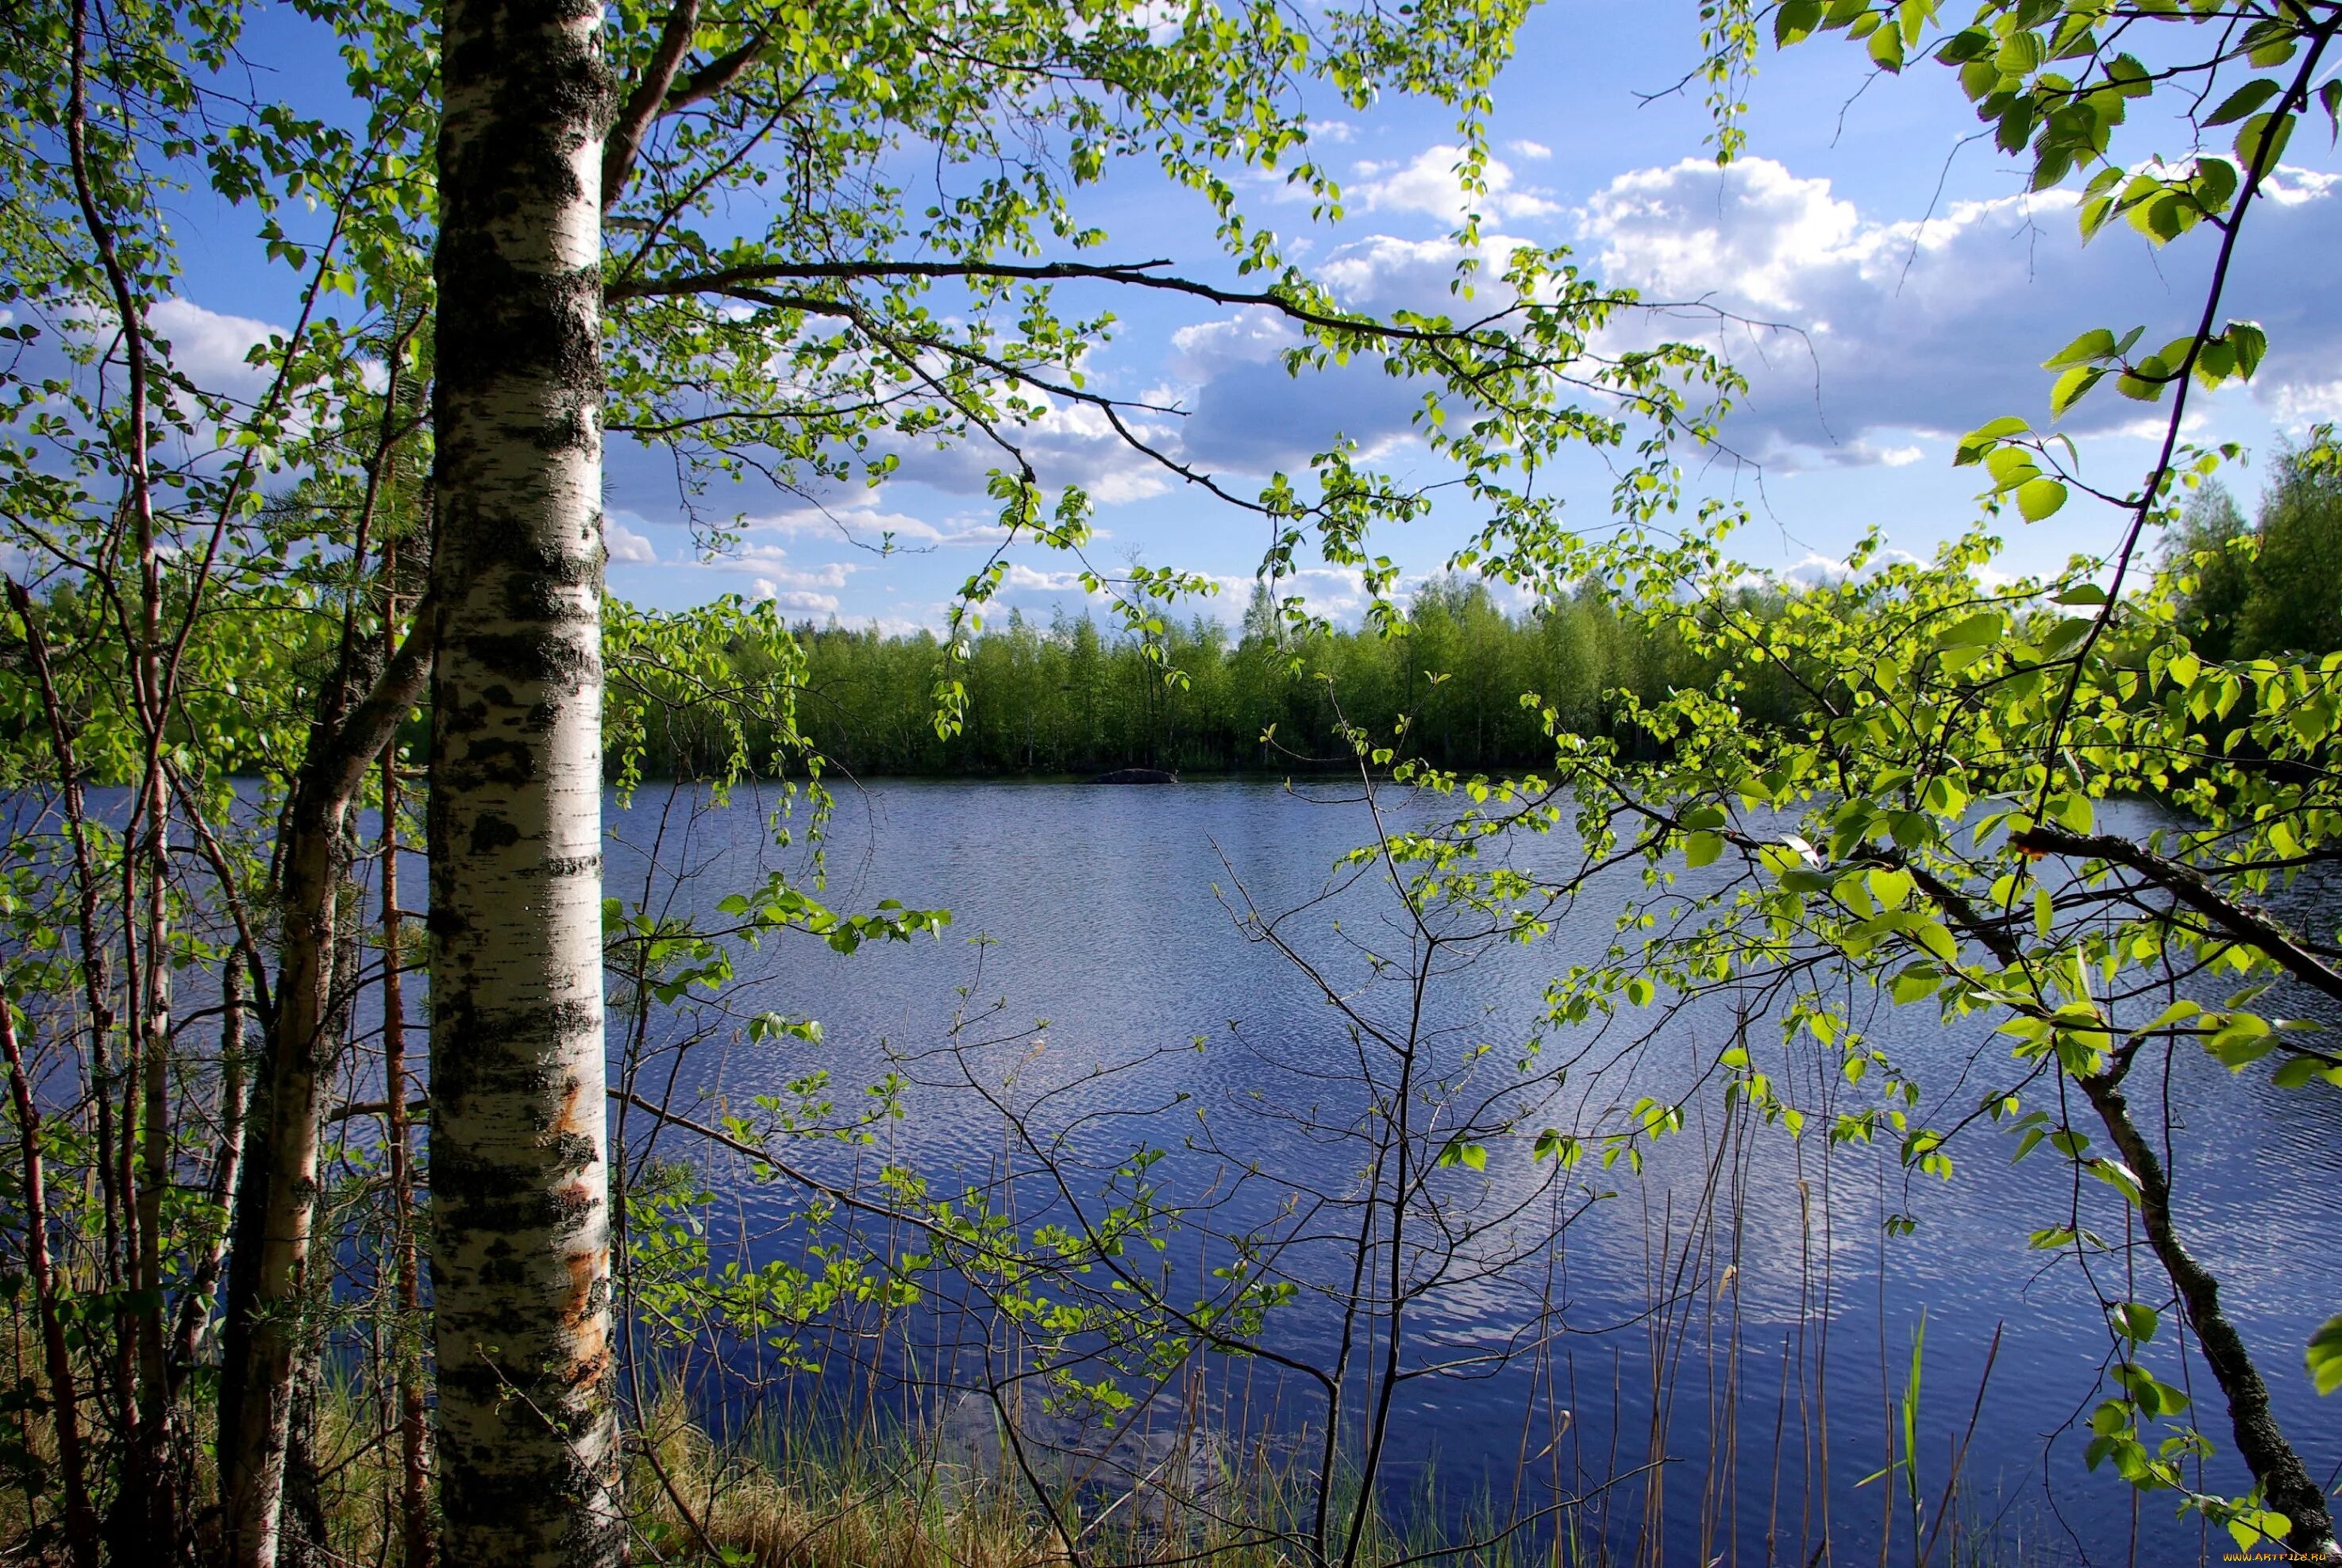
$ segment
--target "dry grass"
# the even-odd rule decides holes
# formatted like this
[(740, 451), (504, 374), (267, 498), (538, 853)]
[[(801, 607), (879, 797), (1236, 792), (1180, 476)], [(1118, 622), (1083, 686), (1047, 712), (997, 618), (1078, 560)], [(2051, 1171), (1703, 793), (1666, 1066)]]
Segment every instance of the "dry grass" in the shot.
[[(1301, 1568), (1308, 1556), (1298, 1542), (1310, 1489), (1267, 1451), (1244, 1454), (1209, 1510), (1148, 1494), (1143, 1503), (1066, 1521), (1077, 1551), (1022, 1488), (941, 1468), (912, 1436), (855, 1442), (821, 1429), (719, 1441), (680, 1393), (659, 1396), (629, 1439), (625, 1493), (634, 1509), (635, 1562), (686, 1568), (1071, 1568), (1150, 1563), (1165, 1568)], [(380, 1568), (400, 1561), (395, 1428), (376, 1392), (360, 1381), (329, 1373), (320, 1391), (315, 1432), (324, 1550), (307, 1562)], [(1408, 1506), (1409, 1527), (1370, 1518), (1358, 1568), (1378, 1568), (1424, 1557), (1474, 1568), (1588, 1568), (1613, 1561), (1601, 1543), (1570, 1533), (1446, 1557), (1431, 1533), (1441, 1512), (1426, 1494)], [(49, 1498), (38, 1487), (0, 1486), (0, 1561), (45, 1564), (65, 1562)], [(2063, 1553), (1981, 1520), (1942, 1558), (1949, 1568), (1996, 1568), (2063, 1561)], [(197, 1519), (205, 1520), (213, 1497), (206, 1432), (192, 1433)], [(46, 1459), (47, 1423), (19, 1420), (10, 1435)], [(1489, 1535), (1493, 1516), (1462, 1522), (1466, 1534)], [(208, 1406), (196, 1401), (198, 1421), (207, 1426)]]
[[(669, 1563), (741, 1568), (1065, 1568), (1098, 1563), (1211, 1564), (1211, 1568), (1292, 1568), (1305, 1559), (1295, 1537), (1305, 1492), (1266, 1453), (1246, 1455), (1209, 1507), (1185, 1504), (1154, 1491), (1059, 1524), (1013, 1482), (976, 1481), (935, 1461), (911, 1440), (844, 1446), (816, 1434), (723, 1445), (712, 1438), (684, 1400), (669, 1393), (649, 1412), (627, 1477), (645, 1543)], [(1408, 1555), (1400, 1542), (1375, 1521), (1360, 1561), (1367, 1566)]]
[(1049, 1568), (1070, 1561), (1044, 1516), (1017, 1505), (997, 1487), (949, 1489), (907, 1443), (884, 1455), (814, 1442), (719, 1444), (679, 1396), (669, 1393), (648, 1411), (629, 1467), (628, 1493), (643, 1510), (636, 1524), (648, 1544), (671, 1562), (722, 1563), (730, 1568)]

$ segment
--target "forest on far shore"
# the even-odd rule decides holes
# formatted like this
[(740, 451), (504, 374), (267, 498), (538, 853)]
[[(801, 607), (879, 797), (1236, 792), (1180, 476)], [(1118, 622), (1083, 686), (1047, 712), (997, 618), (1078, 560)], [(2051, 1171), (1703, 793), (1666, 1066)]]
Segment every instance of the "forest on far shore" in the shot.
[[(1062, 609), (1044, 623), (1015, 611), (972, 639), (965, 664), (954, 667), (947, 643), (932, 632), (889, 635), (874, 627), (799, 622), (793, 633), (803, 660), (795, 714), (801, 741), (832, 767), (854, 775), (1060, 776), (1135, 766), (1198, 773), (1289, 773), (1352, 763), (1336, 728), (1343, 721), (1386, 739), (1408, 720), (1402, 753), (1439, 767), (1484, 772), (1540, 767), (1551, 760), (1544, 707), (1562, 733), (1615, 740), (1634, 754), (1648, 754), (1651, 737), (1626, 716), (1681, 688), (1712, 688), (1722, 668), (1688, 648), (1671, 624), (1627, 619), (1596, 592), (1508, 614), (1480, 578), (1446, 574), (1415, 592), (1398, 637), (1370, 629), (1326, 629), (1296, 644), (1260, 584), (1236, 631), (1208, 613), (1170, 621), (1154, 645)], [(2342, 647), (2342, 478), (2290, 454), (2280, 457), (2252, 515), (2218, 483), (2206, 485), (2163, 545), (2166, 559), (2194, 555), (2204, 563), (2183, 610), (2198, 646), (2220, 657), (2323, 653)], [(645, 769), (656, 777), (692, 777), (715, 770), (729, 749), (716, 714), (686, 707), (666, 713), (646, 738)], [(1752, 724), (1786, 725), (1807, 710), (1799, 683), (1779, 668), (1735, 668), (1739, 708)], [(937, 683), (953, 677), (966, 686), (964, 727), (947, 737), (935, 724)], [(744, 639), (731, 654), (746, 684), (775, 674), (766, 646)], [(1743, 612), (1777, 613), (1784, 588), (1750, 584), (1737, 596)], [(749, 756), (772, 754), (770, 724), (750, 734)]]

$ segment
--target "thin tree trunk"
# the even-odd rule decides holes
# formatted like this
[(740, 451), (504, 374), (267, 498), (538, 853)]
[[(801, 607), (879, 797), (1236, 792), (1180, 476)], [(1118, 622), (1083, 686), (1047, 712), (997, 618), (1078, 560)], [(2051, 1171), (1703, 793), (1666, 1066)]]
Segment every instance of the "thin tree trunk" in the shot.
[(246, 1332), (236, 1340), (237, 1363), (226, 1368), (223, 1384), (235, 1384), (234, 1426), (220, 1433), (228, 1562), (232, 1568), (275, 1568), (310, 1235), (315, 1203), (320, 1114), (318, 1082), (329, 1054), (339, 810), (305, 800), (296, 804), (285, 866), (275, 1024), (268, 1043), (262, 1134), (247, 1174), (258, 1220), (238, 1237), (239, 1249), (257, 1241)]
[[(155, 1030), (148, 1013), (169, 1003), (159, 939), (151, 940), (142, 979), (139, 952), (136, 836), (141, 813), (149, 811), (152, 939), (161, 920), (162, 880), (167, 874), (165, 812), (161, 811), (160, 754), (167, 700), (159, 681), (160, 572), (148, 453), (150, 432), (148, 346), (142, 303), (120, 255), (113, 225), (100, 204), (87, 146), (88, 0), (73, 0), (70, 19), (66, 143), (78, 210), (105, 275), (117, 317), (124, 359), (124, 498), (138, 551), (140, 624), (133, 627), (123, 611), (125, 643), (134, 654), (132, 690), (145, 751), (140, 804), (125, 829), (123, 854), (125, 973), (129, 1016), (124, 1116), (115, 1185), (124, 1210), (123, 1263), (141, 1288), (116, 1313), (114, 1373), (121, 1421), (127, 1435), (124, 1485), (107, 1523), (119, 1553), (134, 1556), (165, 1544), (146, 1533), (154, 1521), (170, 1517), (159, 1467), (162, 1434), (147, 1418), (159, 1422), (162, 1412), (133, 1404), (132, 1349), (153, 1350), (149, 1373), (160, 1374), (160, 1306), (150, 1285), (151, 1263), (139, 1257), (147, 1215), (137, 1196), (131, 1162), (137, 1139), (137, 1066), (148, 1045), (167, 1045), (167, 1024)], [(153, 1406), (157, 1380), (149, 1375), (145, 1405)], [(152, 1310), (128, 1304), (144, 1297)], [(107, 599), (121, 604), (109, 586)]]
[(97, 1568), (98, 1528), (87, 1485), (75, 1379), (49, 1256), (40, 1123), (18, 1044), (11, 1003), (0, 993), (0, 1049), (11, 1075), (11, 1090), (19, 1124), (23, 1170), (26, 1263), (36, 1302), (51, 1395), (51, 1407), (64, 1486), (64, 1529), (75, 1568)]
[[(162, 1267), (162, 1201), (175, 1181), (174, 1141), (168, 1095), (171, 1047), (172, 970), (167, 960), (170, 804), (160, 755), (151, 758), (146, 782), (145, 988), (140, 1061), (142, 1165), (137, 1203), (139, 1250), (137, 1328), (139, 1385), (138, 1445), (141, 1451), (134, 1473), (143, 1474), (147, 1489), (145, 1542), (159, 1553), (175, 1556), (178, 1533), (178, 1493), (170, 1460), (171, 1424), (170, 1373), (165, 1353), (165, 1316)], [(147, 618), (154, 638), (145, 657), (152, 688), (159, 692), (160, 584), (151, 571)]]
[(432, 1272), (444, 1550), (450, 1563), (597, 1568), (622, 1560), (611, 1299), (600, 929), (601, 596), (600, 160), (608, 91), (599, 42), (601, 7), (580, 0), (451, 0), (445, 14), (435, 406), (437, 537), (431, 571), (439, 624), (431, 764)]
[[(398, 745), (395, 734), (382, 754), (381, 922), (384, 955), (383, 991), (385, 1077), (395, 1255), (397, 1282), (394, 1365), (396, 1375), (401, 1463), (401, 1529), (404, 1568), (433, 1568), (435, 1541), (428, 1489), (425, 1379), (416, 1336), (421, 1319), (405, 1052), (402, 923), (399, 903)], [(388, 589), (385, 612), (385, 644), (396, 634), (395, 540), (386, 542), (384, 574)]]
[(2170, 1279), (2197, 1337), (2198, 1347), (2226, 1396), (2237, 1451), (2258, 1483), (2266, 1504), (2291, 1520), (2293, 1527), (2284, 1543), (2289, 1553), (2322, 1558), (2337, 1557), (2334, 1524), (2323, 1492), (2276, 1422), (2266, 1385), (2241, 1335), (2220, 1304), (2218, 1281), (2185, 1247), (2171, 1213), (2169, 1180), (2157, 1151), (2132, 1120), (2117, 1074), (2107, 1073), (2077, 1080), (2139, 1185), (2141, 1224), (2149, 1243)]
[(76, 746), (55, 682), (46, 640), (28, 591), (11, 577), (5, 587), (23, 624), (46, 721), (73, 854), (79, 960), (90, 1038), (89, 1078), (97, 1131), (96, 1169), (102, 1201), (105, 1280), (110, 1287), (121, 1284), (121, 1201), (115, 1181), (115, 1134), (110, 1090), (112, 1074), (109, 1042), (115, 1018), (107, 948), (99, 933), (98, 872), (89, 834)]
[[(287, 1319), (295, 1325), (285, 1437), (283, 1496), (275, 1568), (327, 1568), (335, 1562), (325, 1510), (319, 1426), (324, 1354), (323, 1312), (331, 1300), (331, 1269), (314, 1273), (300, 1266), (301, 1292)], [(310, 1154), (313, 1171), (317, 1155), (314, 1141), (323, 1130), (321, 1092), (354, 1044), (354, 1007), (362, 962), (359, 937), (363, 892), (350, 874), (357, 849), (351, 815), (345, 810), (335, 847), (332, 953), (325, 1016), (320, 1033), (328, 1046), (318, 1058), (312, 1092), (313, 1144)]]
[(264, 1033), (245, 1117), (239, 1184), (231, 1213), (225, 1297), (222, 1307), (222, 1354), (215, 1410), (217, 1489), (223, 1517), (223, 1563), (236, 1563), (237, 1506), (246, 1489), (243, 1433), (249, 1380), (255, 1364), (254, 1330), (260, 1289), (261, 1259), (267, 1225), (267, 1199), (272, 1184), (270, 1130), (275, 1121), (270, 1100), (275, 1038), (273, 1027)]
[[(2074, 1077), (2138, 1183), (2141, 1226), (2197, 1335), (2198, 1348), (2223, 1392), (2239, 1455), (2252, 1473), (2267, 1506), (2286, 1515), (2293, 1525), (2284, 1543), (2290, 1553), (2322, 1559), (2341, 1557), (2325, 1493), (2285, 1436), (2272, 1412), (2267, 1386), (2244, 1341), (2220, 1303), (2218, 1281), (2186, 1247), (2173, 1219), (2170, 1178), (2156, 1146), (2133, 1120), (2122, 1086), (2129, 1058), (2119, 1053), (2107, 1071)], [(1928, 889), (1949, 920), (1988, 949), (2007, 968), (2021, 962), (2018, 947), (2007, 933), (1981, 920), (1958, 895), (1945, 889)]]
[(221, 1082), (219, 1095), (220, 1149), (215, 1157), (207, 1191), (210, 1201), (227, 1216), (221, 1233), (197, 1263), (181, 1297), (172, 1350), (173, 1395), (175, 1399), (195, 1361), (197, 1335), (210, 1316), (216, 1283), (235, 1237), (235, 1217), (246, 1141), (246, 1114), (249, 1100), (244, 1041), (245, 1014), (244, 956), (240, 951), (222, 970)]
[(282, 1515), (274, 1568), (331, 1568), (337, 1562), (331, 1549), (323, 1491), (323, 1476), (317, 1455), (318, 1405), (322, 1371), (322, 1334), (312, 1317), (304, 1314), (307, 1326), (295, 1359), (287, 1423)]
[(329, 733), (321, 724), (304, 762), (281, 844), (280, 970), (238, 1215), (221, 1400), (220, 1464), (227, 1562), (231, 1568), (274, 1568), (281, 1514), (288, 1424), (307, 1299), (307, 1261), (316, 1203), (322, 1076), (339, 1041), (340, 1006), (354, 977), (335, 974), (335, 953), (347, 815), (366, 771), (418, 696), (432, 656), (429, 625), (411, 633), (369, 695)]

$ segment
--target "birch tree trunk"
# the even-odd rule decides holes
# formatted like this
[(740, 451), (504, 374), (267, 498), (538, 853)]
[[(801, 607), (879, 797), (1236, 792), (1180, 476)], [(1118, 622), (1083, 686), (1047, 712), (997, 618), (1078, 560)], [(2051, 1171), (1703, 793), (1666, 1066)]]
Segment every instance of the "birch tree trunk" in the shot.
[(432, 567), (439, 654), (434, 677), (429, 829), (433, 1121), (430, 1136), (431, 1251), (445, 1559), (449, 1563), (596, 1568), (622, 1560), (610, 1302), (600, 922), (600, 165), (607, 96), (597, 5), (579, 0), (451, 0), (445, 14), (435, 405), (437, 536)]
[(335, 981), (331, 927), (340, 824), (346, 800), (300, 800), (293, 817), (285, 870), (277, 1016), (267, 1046), (259, 1148), (251, 1162), (250, 1223), (236, 1239), (240, 1249), (257, 1244), (248, 1318), (233, 1297), (220, 1443), (228, 1568), (273, 1568), (277, 1560), (288, 1428), (317, 1182), (320, 1076), (329, 1059), (325, 1034)]
[(275, 1014), (266, 1040), (261, 1096), (246, 1139), (244, 1178), (238, 1189), (219, 1408), (219, 1471), (228, 1568), (275, 1568), (281, 1521), (285, 1452), (296, 1362), (311, 1310), (307, 1265), (317, 1198), (321, 1090), (341, 1042), (340, 1012), (355, 982), (355, 959), (335, 960), (348, 819), (368, 766), (420, 695), (432, 652), (428, 626), (417, 625), (365, 700), (331, 729), (321, 723), (302, 767), (285, 838)]

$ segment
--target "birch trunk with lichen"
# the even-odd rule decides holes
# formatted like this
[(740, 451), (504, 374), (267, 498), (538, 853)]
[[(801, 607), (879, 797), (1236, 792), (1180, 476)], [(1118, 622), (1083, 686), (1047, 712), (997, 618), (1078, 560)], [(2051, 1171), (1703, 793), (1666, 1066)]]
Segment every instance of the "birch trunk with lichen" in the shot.
[(595, 1568), (621, 1561), (607, 1190), (600, 924), (601, 512), (600, 167), (607, 98), (598, 6), (574, 0), (455, 0), (445, 8), (436, 344), (432, 783), (429, 809), (432, 1074), (431, 1255), (445, 1558), (452, 1563)]

